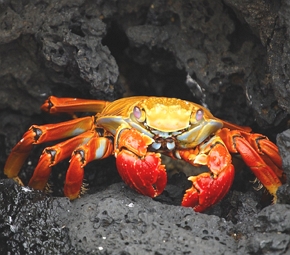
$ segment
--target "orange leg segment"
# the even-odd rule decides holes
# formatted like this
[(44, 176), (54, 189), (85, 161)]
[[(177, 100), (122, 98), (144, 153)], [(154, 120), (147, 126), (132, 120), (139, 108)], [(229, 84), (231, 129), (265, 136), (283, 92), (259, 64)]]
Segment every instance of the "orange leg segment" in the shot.
[(46, 147), (43, 152), (36, 167), (30, 180), (28, 185), (34, 189), (43, 190), (45, 188), (51, 172), (52, 166), (57, 164), (61, 161), (71, 156), (73, 150), (79, 146), (88, 142), (92, 138), (95, 133), (91, 131), (88, 131), (84, 133), (63, 142), (57, 144), (51, 147)]
[(94, 117), (86, 117), (55, 124), (51, 124), (40, 126), (35, 125), (31, 126), (18, 143), (12, 150), (7, 160), (4, 169), (4, 173), (10, 178), (18, 177), (17, 176), (21, 168), (28, 156), (34, 144), (38, 144), (50, 141), (76, 136), (84, 132), (93, 128), (94, 124)]
[(64, 113), (85, 112), (101, 112), (109, 102), (101, 100), (89, 100), (85, 99), (69, 98), (58, 98), (54, 96), (50, 96), (41, 107), (42, 110), (53, 114), (54, 113), (59, 113), (63, 112)]
[(70, 162), (70, 165), (67, 172), (64, 187), (64, 194), (71, 199), (74, 199), (78, 197), (80, 193), (83, 181), (84, 173), (84, 168), (86, 164), (94, 160), (101, 159), (105, 158), (113, 154), (113, 143), (111, 139), (106, 137), (99, 137), (96, 132), (93, 137), (92, 136), (90, 140), (73, 151)]
[(255, 150), (263, 159), (268, 166), (272, 169), (282, 182), (283, 183), (287, 182), (286, 181), (286, 177), (283, 170), (282, 169), (282, 160), (279, 153), (278, 148), (275, 144), (271, 142), (268, 138), (262, 135), (253, 133), (241, 132), (240, 132), (243, 138), (245, 138), (249, 143)]
[(282, 184), (285, 180), (285, 175), (283, 174), (281, 157), (278, 152), (278, 149), (275, 144), (268, 140), (267, 137), (257, 134), (248, 133), (243, 131), (231, 130), (224, 128), (218, 134), (223, 140), (227, 146), (231, 153), (239, 153), (246, 164), (250, 168), (257, 178), (264, 186), (274, 198), (274, 202), (277, 200), (276, 191)]

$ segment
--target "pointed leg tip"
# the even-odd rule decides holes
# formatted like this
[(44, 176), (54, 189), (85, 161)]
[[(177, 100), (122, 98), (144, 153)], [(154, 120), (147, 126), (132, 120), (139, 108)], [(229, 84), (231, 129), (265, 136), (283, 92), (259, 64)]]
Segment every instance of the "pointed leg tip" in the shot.
[(21, 186), (25, 186), (24, 185), (21, 179), (17, 176), (15, 177), (12, 178), (12, 179)]

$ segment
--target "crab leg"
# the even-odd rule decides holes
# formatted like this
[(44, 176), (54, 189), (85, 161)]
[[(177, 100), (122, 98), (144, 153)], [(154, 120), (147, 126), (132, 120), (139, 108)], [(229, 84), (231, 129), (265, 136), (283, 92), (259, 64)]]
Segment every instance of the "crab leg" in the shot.
[(7, 160), (4, 169), (4, 173), (10, 178), (18, 177), (17, 176), (21, 168), (28, 156), (34, 144), (38, 144), (50, 141), (76, 136), (88, 130), (91, 130), (94, 125), (94, 117), (84, 117), (56, 124), (49, 124), (41, 126), (34, 125), (30, 127), (28, 131), (24, 134), (22, 138), (18, 143), (12, 150)]
[(45, 188), (51, 172), (52, 166), (56, 165), (61, 161), (71, 156), (73, 150), (79, 146), (87, 142), (96, 134), (92, 131), (88, 131), (84, 133), (63, 142), (57, 144), (51, 147), (47, 147), (44, 149), (42, 154), (30, 180), (28, 186), (29, 186), (35, 189), (42, 190)]
[(280, 156), (278, 152), (278, 148), (270, 141), (264, 136), (257, 134), (249, 133), (235, 130), (231, 130), (224, 128), (217, 133), (223, 140), (231, 153), (239, 153), (246, 164), (250, 168), (257, 178), (265, 187), (274, 198), (275, 203), (277, 199), (276, 194), (277, 189), (282, 185), (282, 182), (285, 182), (285, 177), (282, 170), (282, 161)]
[(50, 96), (44, 103), (41, 107), (42, 110), (53, 114), (54, 113), (59, 113), (63, 112), (67, 113), (82, 112), (101, 112), (109, 102), (108, 101), (98, 100), (76, 99), (78, 98), (58, 98), (54, 96)]
[(78, 197), (80, 193), (83, 181), (84, 173), (84, 168), (86, 164), (94, 160), (101, 159), (105, 158), (113, 154), (113, 143), (111, 137), (101, 137), (96, 133), (94, 133), (94, 136), (90, 138), (87, 142), (79, 147), (73, 151), (70, 162), (70, 165), (67, 172), (64, 187), (64, 194), (71, 199), (74, 199)]
[(188, 178), (192, 183), (192, 187), (187, 190), (183, 198), (182, 205), (186, 207), (192, 207), (197, 212), (201, 212), (220, 201), (225, 195), (231, 187), (234, 177), (234, 168), (231, 162), (231, 156), (220, 138), (216, 136), (214, 136), (207, 142), (200, 145), (196, 149), (181, 150), (175, 151), (181, 158), (195, 166), (202, 165), (208, 166), (210, 172), (203, 173), (196, 176), (191, 176)]
[(276, 174), (279, 178), (282, 181), (285, 176), (283, 175), (282, 164), (282, 160), (278, 150), (278, 147), (273, 143), (265, 136), (259, 134), (243, 132), (240, 132), (243, 138), (245, 138), (249, 143), (259, 154), (266, 162)]

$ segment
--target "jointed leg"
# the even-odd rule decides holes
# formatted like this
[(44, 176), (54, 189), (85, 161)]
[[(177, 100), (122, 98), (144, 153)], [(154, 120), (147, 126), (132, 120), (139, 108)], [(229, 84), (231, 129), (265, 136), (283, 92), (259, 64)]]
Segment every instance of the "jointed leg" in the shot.
[(101, 112), (109, 102), (101, 100), (89, 100), (85, 99), (69, 98), (58, 98), (54, 96), (50, 96), (41, 107), (42, 110), (51, 113), (61, 113), (61, 112), (65, 113), (86, 112)]
[(51, 172), (52, 167), (57, 164), (61, 161), (65, 159), (70, 157), (74, 149), (81, 145), (86, 143), (95, 135), (95, 131), (88, 131), (84, 133), (70, 139), (57, 144), (51, 147), (46, 147), (43, 152), (36, 167), (30, 180), (28, 185), (34, 189), (43, 190), (45, 188)]
[[(75, 198), (78, 194), (82, 183), (83, 175), (83, 167), (89, 162), (95, 159), (100, 159), (108, 156), (113, 153), (113, 142), (111, 138), (105, 137), (101, 137), (95, 129), (95, 116), (79, 118), (73, 120), (55, 124), (50, 124), (41, 126), (33, 125), (29, 129), (18, 143), (13, 149), (7, 160), (4, 168), (4, 172), (9, 178), (13, 178), (17, 181), (21, 183), (18, 177), (19, 171), (27, 158), (33, 146), (33, 145), (66, 138), (74, 137), (51, 147), (47, 147), (44, 151), (29, 183), (30, 186), (36, 189), (44, 189), (51, 171), (51, 167), (66, 158), (70, 157), (73, 152), (69, 169), (67, 175), (65, 185), (65, 194), (71, 198)], [(57, 98), (52, 96), (42, 105), (41, 109), (52, 113), (57, 113), (66, 112), (71, 114), (75, 112), (101, 112), (109, 102), (98, 100), (87, 100), (72, 98)]]
[(223, 128), (218, 134), (223, 140), (227, 146), (231, 153), (239, 153), (243, 159), (246, 164), (252, 171), (258, 179), (274, 198), (274, 203), (277, 199), (276, 194), (277, 189), (285, 182), (285, 176), (282, 170), (282, 161), (280, 155), (279, 155), (277, 146), (270, 141), (266, 137), (259, 134), (245, 132)]
[(76, 136), (88, 130), (91, 130), (94, 126), (94, 117), (84, 117), (56, 124), (51, 124), (40, 126), (33, 125), (29, 129), (18, 143), (12, 150), (7, 160), (4, 169), (4, 173), (10, 178), (18, 177), (17, 176), (21, 168), (28, 156), (33, 146), (33, 145), (55, 140)]
[(105, 158), (113, 154), (113, 142), (111, 138), (107, 137), (99, 137), (96, 132), (93, 137), (91, 137), (89, 141), (75, 149), (72, 154), (69, 167), (66, 176), (64, 187), (64, 194), (71, 199), (75, 199), (79, 196), (81, 188), (83, 182), (84, 172), (84, 168), (86, 164), (94, 160), (101, 159)]

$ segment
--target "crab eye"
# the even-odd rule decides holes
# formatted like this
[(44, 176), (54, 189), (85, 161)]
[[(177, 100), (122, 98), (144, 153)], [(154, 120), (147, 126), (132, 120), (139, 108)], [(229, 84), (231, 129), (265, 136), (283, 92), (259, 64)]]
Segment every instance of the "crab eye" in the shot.
[(199, 109), (196, 113), (196, 120), (199, 121), (203, 118), (204, 113), (202, 109)]
[(135, 106), (133, 110), (134, 117), (137, 119), (140, 119), (142, 114), (140, 108), (136, 106)]
[(133, 109), (133, 114), (136, 119), (140, 122), (144, 122), (145, 120), (145, 112), (142, 110), (137, 106), (136, 105)]

